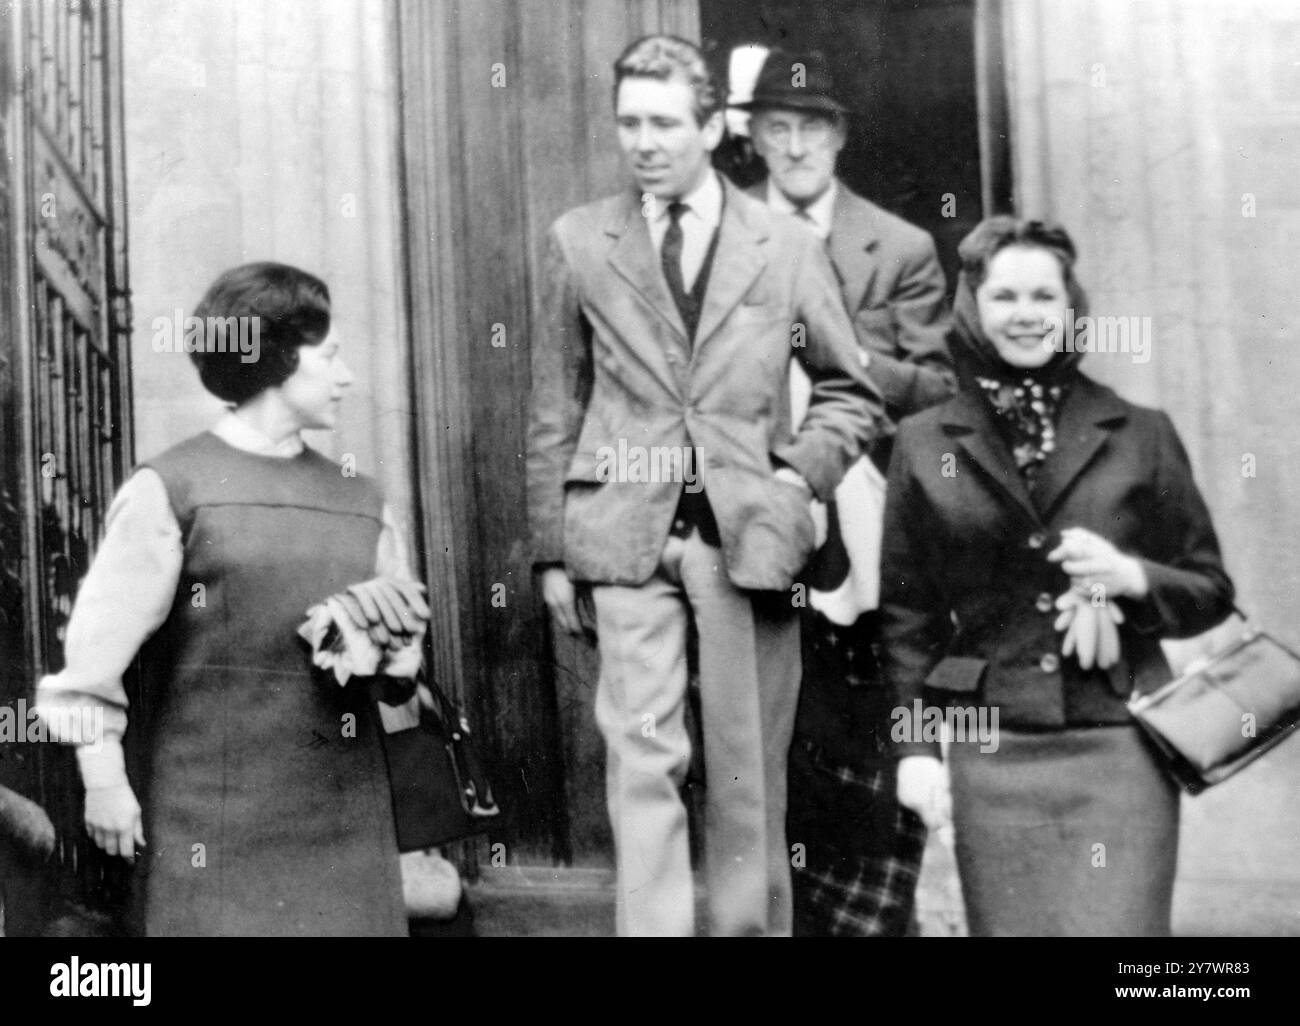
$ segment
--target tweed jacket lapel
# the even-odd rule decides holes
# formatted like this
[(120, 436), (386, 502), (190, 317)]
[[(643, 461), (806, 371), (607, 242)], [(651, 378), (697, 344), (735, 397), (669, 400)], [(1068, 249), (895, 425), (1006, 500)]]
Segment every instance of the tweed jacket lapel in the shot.
[(668, 288), (651, 238), (647, 221), (642, 211), (641, 200), (634, 192), (628, 191), (619, 199), (606, 221), (604, 232), (616, 240), (608, 258), (610, 264), (675, 331), (678, 344), (684, 352), (690, 349), (685, 324)]
[(723, 178), (724, 202), (716, 249), (702, 307), (694, 348), (696, 355), (707, 344), (765, 267), (762, 244), (769, 237), (766, 227), (752, 219), (739, 190)]

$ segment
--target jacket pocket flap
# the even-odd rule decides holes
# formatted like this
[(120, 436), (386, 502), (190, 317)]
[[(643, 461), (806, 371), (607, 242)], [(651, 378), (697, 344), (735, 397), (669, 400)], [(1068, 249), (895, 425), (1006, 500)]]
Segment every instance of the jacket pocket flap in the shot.
[(926, 679), (926, 686), (935, 689), (956, 692), (973, 692), (978, 689), (988, 664), (986, 660), (968, 657), (946, 657), (937, 664)]

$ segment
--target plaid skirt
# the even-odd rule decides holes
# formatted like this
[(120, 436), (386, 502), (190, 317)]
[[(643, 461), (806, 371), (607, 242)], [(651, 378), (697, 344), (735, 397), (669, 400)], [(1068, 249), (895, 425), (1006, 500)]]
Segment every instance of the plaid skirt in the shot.
[(790, 846), (800, 845), (792, 872), (795, 936), (903, 936), (914, 932), (913, 915), (915, 894), (928, 831), (915, 813), (899, 805), (895, 798), (896, 768), (890, 764), (853, 769), (826, 759), (814, 746), (796, 739), (792, 747), (789, 766), (787, 839)]

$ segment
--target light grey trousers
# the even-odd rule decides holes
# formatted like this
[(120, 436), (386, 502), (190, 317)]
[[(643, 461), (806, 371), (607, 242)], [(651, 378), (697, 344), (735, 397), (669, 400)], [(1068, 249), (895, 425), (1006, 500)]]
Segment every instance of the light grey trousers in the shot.
[(786, 768), (800, 681), (799, 622), (790, 596), (750, 593), (735, 588), (725, 575), (720, 551), (702, 542), (697, 531), (685, 539), (670, 537), (654, 577), (639, 587), (600, 585), (593, 589), (601, 665), (595, 715), (607, 745), (607, 801), (617, 850), (617, 923), (619, 935), (692, 935), (695, 930), (687, 813), (679, 794), (692, 752), (686, 727), (688, 618), (693, 616), (698, 636), (701, 722), (706, 770), (705, 877), (710, 932), (714, 935), (789, 935), (791, 931), (790, 856), (785, 842)]

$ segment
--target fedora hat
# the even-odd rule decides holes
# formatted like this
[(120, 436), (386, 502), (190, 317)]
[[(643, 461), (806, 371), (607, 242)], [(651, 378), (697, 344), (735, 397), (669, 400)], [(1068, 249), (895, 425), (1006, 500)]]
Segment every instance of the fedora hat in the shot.
[(828, 63), (820, 50), (800, 53), (774, 49), (769, 52), (760, 70), (750, 100), (730, 105), (735, 109), (753, 111), (765, 108), (779, 108), (841, 115), (849, 112), (849, 108), (837, 98)]

